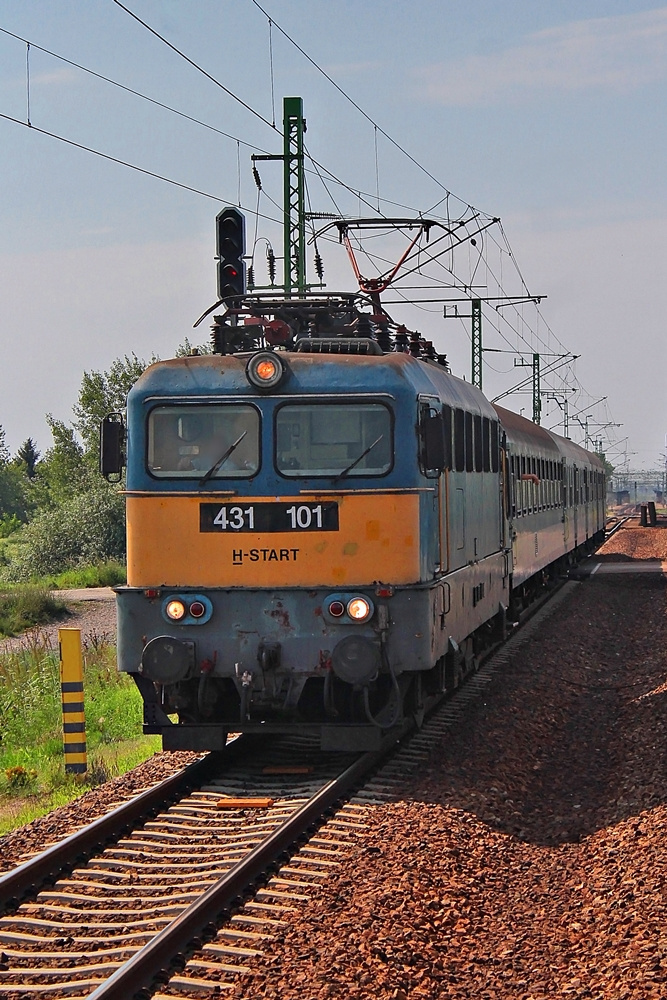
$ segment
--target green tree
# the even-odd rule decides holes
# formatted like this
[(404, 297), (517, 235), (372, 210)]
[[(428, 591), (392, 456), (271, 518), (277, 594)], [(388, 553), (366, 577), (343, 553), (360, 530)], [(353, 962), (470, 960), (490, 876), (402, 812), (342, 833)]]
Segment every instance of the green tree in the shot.
[(76, 417), (75, 427), (79, 432), (83, 441), (85, 454), (90, 463), (97, 466), (99, 446), (99, 429), (102, 420), (109, 412), (125, 410), (127, 395), (135, 382), (147, 367), (159, 359), (153, 354), (149, 363), (133, 354), (114, 361), (108, 370), (103, 372), (97, 371), (84, 372), (77, 402), (72, 408)]
[(182, 343), (177, 346), (174, 357), (179, 358), (192, 355), (193, 353), (201, 355), (205, 355), (212, 354), (212, 344), (206, 344), (194, 345), (190, 343), (189, 338), (185, 337)]
[(6, 443), (4, 429), (0, 425), (0, 520), (10, 519), (14, 517), (24, 520), (26, 515), (26, 494), (24, 478), (21, 470), (9, 462), (10, 456)]
[(5, 433), (4, 429), (0, 424), (0, 467), (6, 464), (9, 460), (9, 451), (6, 445), (5, 438)]
[(84, 458), (83, 447), (77, 440), (73, 429), (48, 413), (46, 419), (51, 431), (54, 443), (46, 452), (41, 462), (37, 465), (36, 474), (31, 484), (31, 493), (34, 505), (39, 508), (51, 507), (55, 504), (63, 503), (74, 495), (85, 490), (91, 479), (91, 471)]
[(34, 441), (29, 437), (23, 443), (16, 453), (15, 460), (16, 464), (23, 467), (28, 478), (33, 479), (35, 475), (37, 463), (40, 457), (40, 453), (37, 449)]

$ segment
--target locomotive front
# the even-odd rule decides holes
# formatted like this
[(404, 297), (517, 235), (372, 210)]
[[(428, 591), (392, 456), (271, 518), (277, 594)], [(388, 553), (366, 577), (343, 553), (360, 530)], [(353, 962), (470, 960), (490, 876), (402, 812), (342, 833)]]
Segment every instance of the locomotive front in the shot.
[[(411, 588), (432, 570), (424, 566), (420, 538), (420, 506), (432, 504), (417, 458), (419, 451), (418, 409), (414, 389), (404, 372), (416, 363), (406, 354), (357, 357), (259, 351), (247, 354), (190, 356), (154, 364), (140, 378), (128, 397), (127, 498), (128, 585), (117, 589), (119, 668), (132, 674), (143, 696), (145, 731), (162, 733), (165, 748), (215, 749), (224, 745), (227, 731), (318, 731), (325, 748), (375, 746), (379, 731), (401, 720), (406, 681), (400, 676), (409, 657), (409, 670), (429, 668), (431, 649), (418, 649), (419, 621), (410, 621), (410, 638), (391, 631), (390, 598), (410, 617)], [(428, 622), (420, 625), (428, 647)]]

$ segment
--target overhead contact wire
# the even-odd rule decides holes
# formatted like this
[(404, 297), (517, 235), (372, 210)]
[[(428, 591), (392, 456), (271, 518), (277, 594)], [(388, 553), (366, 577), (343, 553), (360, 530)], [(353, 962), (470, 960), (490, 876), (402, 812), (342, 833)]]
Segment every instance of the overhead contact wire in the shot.
[(209, 80), (261, 121), (274, 131), (279, 131), (276, 126), (257, 111), (250, 105), (219, 81), (152, 27), (122, 3), (118, 0), (112, 1), (168, 47)]
[(64, 56), (28, 40), (0, 26), (0, 32), (22, 42), (27, 46), (60, 61), (132, 95), (195, 124), (249, 148), (265, 154), (270, 152), (264, 148), (243, 140), (212, 125), (125, 85)]
[[(79, 143), (60, 135), (27, 123), (21, 120), (0, 112), (1, 118), (31, 129), (33, 131), (65, 143), (78, 149), (91, 153), (104, 159), (126, 167), (142, 174), (146, 175), (195, 194), (223, 204), (229, 204), (229, 200), (212, 194), (134, 164)], [(281, 220), (265, 215), (260, 216), (279, 225)]]

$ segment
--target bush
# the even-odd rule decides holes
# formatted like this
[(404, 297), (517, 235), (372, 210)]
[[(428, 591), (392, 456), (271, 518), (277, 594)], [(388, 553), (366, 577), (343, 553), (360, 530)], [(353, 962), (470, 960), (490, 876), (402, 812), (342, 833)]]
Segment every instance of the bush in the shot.
[(23, 586), (8, 593), (0, 595), (0, 637), (17, 634), (32, 626), (45, 624), (64, 614), (66, 610), (64, 603), (54, 597), (44, 588)]
[(5, 514), (0, 520), (0, 538), (7, 538), (21, 527), (22, 523), (16, 514)]
[(22, 531), (16, 546), (10, 554), (5, 576), (9, 581), (24, 581), (58, 573), (83, 564), (93, 564), (108, 560), (125, 561), (125, 506), (123, 496), (114, 488), (100, 481), (94, 483), (86, 490), (50, 509), (39, 512)]

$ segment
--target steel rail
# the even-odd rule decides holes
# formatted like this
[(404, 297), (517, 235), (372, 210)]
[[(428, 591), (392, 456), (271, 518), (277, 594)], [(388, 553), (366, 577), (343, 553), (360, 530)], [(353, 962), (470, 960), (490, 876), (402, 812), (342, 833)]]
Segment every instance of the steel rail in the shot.
[(324, 812), (376, 767), (396, 740), (396, 736), (386, 739), (384, 748), (364, 754), (338, 777), (329, 782), (242, 861), (227, 872), (196, 901), (188, 907), (144, 947), (112, 974), (107, 981), (89, 995), (89, 1000), (131, 1000), (148, 996), (146, 992), (156, 978), (168, 975), (173, 962), (196, 943), (195, 939), (225, 911), (282, 853), (292, 846), (310, 825), (321, 817)]
[(176, 773), (136, 796), (22, 864), (0, 876), (0, 912), (15, 908), (22, 898), (35, 893), (44, 882), (57, 877), (65, 870), (78, 863), (102, 844), (118, 840), (145, 815), (186, 793), (193, 786), (199, 783), (223, 761), (231, 761), (241, 749), (241, 740), (236, 740), (221, 752), (211, 754), (188, 765)]

